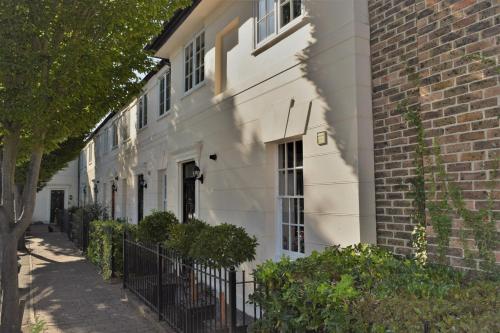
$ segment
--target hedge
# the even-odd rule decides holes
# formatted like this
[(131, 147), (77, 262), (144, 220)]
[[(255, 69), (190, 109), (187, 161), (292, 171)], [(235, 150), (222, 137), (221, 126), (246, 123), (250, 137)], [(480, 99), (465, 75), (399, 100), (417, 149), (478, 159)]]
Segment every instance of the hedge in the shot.
[(498, 280), (484, 277), (469, 278), (464, 274), (442, 266), (419, 266), (413, 259), (403, 259), (374, 246), (358, 245), (345, 248), (333, 247), (294, 261), (284, 258), (277, 262), (268, 261), (258, 266), (255, 275), (258, 287), (251, 299), (263, 309), (265, 316), (253, 326), (254, 332), (423, 332), (424, 322), (428, 322), (432, 332), (500, 332), (500, 314), (499, 307), (500, 285)]
[(98, 220), (90, 222), (89, 243), (86, 254), (88, 259), (97, 266), (98, 266), (104, 279), (108, 279), (112, 277), (113, 269), (112, 264), (114, 259), (114, 273), (115, 273), (121, 276), (123, 272), (123, 257), (122, 253), (123, 249), (123, 233), (126, 227), (129, 233), (135, 236), (137, 227), (134, 225), (127, 225), (121, 221), (111, 220), (105, 220), (103, 221)]

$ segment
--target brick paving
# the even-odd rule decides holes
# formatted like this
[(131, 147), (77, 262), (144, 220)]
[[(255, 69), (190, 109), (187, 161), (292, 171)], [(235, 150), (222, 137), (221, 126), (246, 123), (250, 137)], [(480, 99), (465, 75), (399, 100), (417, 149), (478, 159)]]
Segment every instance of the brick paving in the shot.
[[(28, 269), (22, 271), (20, 281), (21, 287), (28, 287), (32, 299), (28, 302), (24, 320), (25, 326), (29, 318), (36, 317), (46, 323), (44, 332), (50, 333), (117, 332), (123, 333), (136, 332), (160, 332), (158, 326), (141, 315), (137, 309), (127, 299), (127, 295), (122, 289), (120, 283), (111, 283), (103, 281), (96, 268), (84, 259), (72, 243), (67, 239), (66, 235), (58, 232), (49, 233), (46, 226), (33, 226), (32, 235), (29, 239), (31, 276)], [(28, 261), (23, 257), (23, 264)]]

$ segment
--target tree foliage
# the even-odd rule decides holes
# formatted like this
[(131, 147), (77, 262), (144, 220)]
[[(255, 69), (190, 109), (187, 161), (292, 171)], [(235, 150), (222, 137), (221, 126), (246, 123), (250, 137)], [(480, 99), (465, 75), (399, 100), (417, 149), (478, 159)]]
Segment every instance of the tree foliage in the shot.
[[(1, 332), (19, 332), (19, 303), (16, 248), (18, 240), (29, 225), (33, 214), (43, 154), (49, 159), (44, 165), (52, 167), (67, 158), (59, 158), (65, 154), (46, 155), (71, 143), (70, 138), (77, 138), (88, 133), (105, 114), (124, 105), (127, 100), (138, 91), (140, 80), (136, 74), (148, 72), (155, 64), (143, 46), (160, 33), (164, 22), (179, 8), (189, 4), (191, 0), (150, 0), (140, 1), (90, 0), (74, 1), (52, 0), (0, 0), (0, 138), (2, 150), (1, 176), (2, 180), (2, 202), (0, 206), (0, 253), (2, 300)], [(19, 197), (15, 199), (16, 179), (21, 179), (24, 184)], [(16, 176), (16, 172), (24, 172), (23, 176)], [(54, 156), (58, 162), (49, 161)]]

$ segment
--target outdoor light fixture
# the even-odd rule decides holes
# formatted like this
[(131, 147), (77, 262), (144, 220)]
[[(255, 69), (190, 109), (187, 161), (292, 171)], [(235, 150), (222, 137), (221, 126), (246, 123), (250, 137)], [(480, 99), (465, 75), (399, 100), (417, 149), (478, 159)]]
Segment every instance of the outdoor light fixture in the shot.
[(139, 186), (143, 188), (147, 188), (147, 182), (143, 179), (141, 179), (139, 183)]
[(112, 189), (112, 192), (117, 192), (118, 189), (114, 181), (113, 181), (111, 189)]
[(194, 167), (193, 174), (195, 179), (200, 181), (203, 185), (204, 179), (203, 173), (202, 175), (200, 169), (196, 164)]
[(208, 156), (210, 157), (209, 158), (212, 160), (216, 161), (217, 159), (217, 154), (212, 154)]

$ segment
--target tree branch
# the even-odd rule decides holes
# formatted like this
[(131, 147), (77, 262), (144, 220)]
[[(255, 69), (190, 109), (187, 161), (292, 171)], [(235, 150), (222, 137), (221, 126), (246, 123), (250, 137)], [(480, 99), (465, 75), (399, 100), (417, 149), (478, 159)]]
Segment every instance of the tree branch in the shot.
[(37, 145), (33, 147), (28, 172), (22, 195), (22, 201), (23, 211), (19, 221), (15, 224), (14, 233), (16, 240), (20, 238), (28, 227), (30, 225), (35, 206), (36, 192), (42, 157), (44, 149), (43, 145)]

